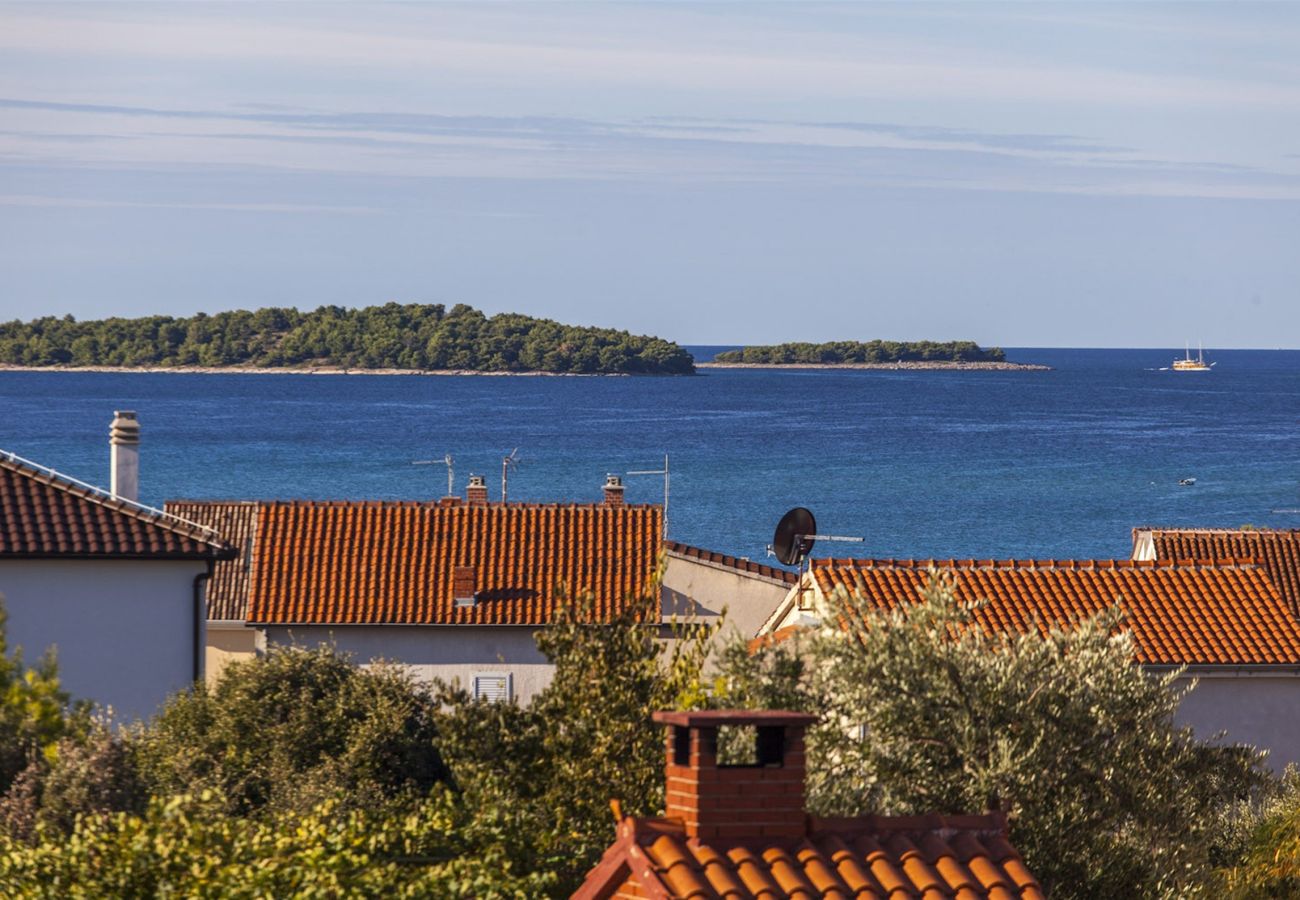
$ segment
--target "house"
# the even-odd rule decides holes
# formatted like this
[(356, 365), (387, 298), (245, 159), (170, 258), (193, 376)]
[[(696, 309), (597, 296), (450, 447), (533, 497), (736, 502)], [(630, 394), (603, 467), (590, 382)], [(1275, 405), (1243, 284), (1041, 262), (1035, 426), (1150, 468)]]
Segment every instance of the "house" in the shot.
[(251, 577), (257, 522), (260, 504), (254, 501), (168, 501), (164, 507), (166, 512), (213, 530), (238, 550), (238, 557), (217, 562), (206, 590), (206, 637), (204, 653), (204, 673), (209, 683), (216, 680), (230, 661), (253, 656), (264, 647), (264, 633), (247, 625), (248, 586)]
[(673, 541), (664, 541), (663, 604), (664, 615), (688, 616), (704, 623), (716, 622), (724, 613), (727, 627), (746, 639), (755, 637), (764, 623), (798, 580), (794, 572)]
[[(236, 550), (206, 528), (134, 501), (134, 443), (113, 444), (113, 482), (120, 492), (117, 496), (8, 453), (0, 453), (0, 589), (8, 616), (6, 631), (9, 647), (20, 646), (30, 661), (49, 648), (55, 650), (63, 687), (76, 699), (88, 699), (111, 708), (119, 723), (148, 716), (172, 693), (188, 688), (202, 673), (205, 636), (205, 585), (216, 563), (234, 558)], [(134, 413), (118, 413), (113, 441), (136, 439)]]
[(1133, 637), (1138, 664), (1154, 674), (1184, 668), (1180, 684), (1196, 678), (1198, 687), (1180, 705), (1177, 720), (1208, 740), (1225, 731), (1227, 739), (1270, 751), (1269, 764), (1278, 770), (1300, 759), (1300, 625), (1273, 581), (1268, 567), (1249, 558), (1211, 561), (1049, 560), (823, 560), (813, 561), (802, 582), (793, 589), (761, 629), (762, 635), (781, 635), (789, 628), (819, 624), (833, 591), (864, 600), (872, 607), (885, 608), (916, 600), (933, 570), (953, 575), (959, 601), (987, 601), (974, 612), (978, 623), (993, 632), (1064, 626), (1119, 604)]
[[(620, 817), (616, 839), (574, 895), (575, 900), (603, 900), (607, 898), (826, 897), (1041, 900), (1045, 894), (1007, 838), (1006, 819), (999, 813), (976, 815), (871, 816), (825, 819), (806, 813), (804, 790), (804, 732), (816, 717), (787, 711), (726, 711), (656, 712), (654, 720), (666, 726), (666, 810), (660, 818)], [(725, 728), (747, 729), (754, 733), (754, 765), (728, 765), (718, 762), (718, 733)]]
[(208, 606), (209, 623), (218, 622), (206, 649), (215, 666), (269, 644), (332, 645), (362, 662), (385, 660), (403, 663), (420, 680), (457, 680), (478, 697), (526, 700), (549, 683), (553, 668), (536, 647), (533, 633), (549, 624), (567, 596), (590, 595), (598, 618), (609, 618), (625, 610), (629, 601), (654, 589), (661, 545), (662, 511), (658, 506), (625, 504), (619, 480), (607, 480), (602, 503), (489, 503), (483, 478), (473, 477), (465, 499), (450, 497), (437, 501), (277, 501), (235, 502), (173, 501), (167, 507), (219, 529), (246, 547), (240, 558), (218, 565)]
[(795, 582), (793, 573), (679, 543), (661, 541), (662, 513), (660, 507), (625, 505), (621, 481), (609, 478), (600, 504), (489, 504), (483, 478), (472, 477), (464, 500), (454, 496), (427, 502), (381, 503), (354, 501), (296, 503), (272, 501), (168, 501), (166, 511), (214, 529), (241, 551), (238, 558), (218, 563), (207, 594), (206, 672), (212, 680), (231, 659), (250, 656), (269, 643), (331, 643), (363, 660), (386, 659), (403, 662), (420, 678), (458, 679), (468, 688), (485, 695), (526, 699), (550, 681), (552, 667), (534, 646), (533, 633), (548, 623), (565, 592), (592, 593), (602, 616), (619, 611), (629, 596), (653, 590), (655, 573), (662, 561), (661, 621), (690, 618), (707, 625), (722, 616), (746, 638), (752, 637)]
[(1176, 560), (1254, 559), (1264, 566), (1282, 598), (1294, 615), (1300, 618), (1300, 530), (1259, 529), (1157, 528), (1146, 527), (1133, 529), (1133, 560)]

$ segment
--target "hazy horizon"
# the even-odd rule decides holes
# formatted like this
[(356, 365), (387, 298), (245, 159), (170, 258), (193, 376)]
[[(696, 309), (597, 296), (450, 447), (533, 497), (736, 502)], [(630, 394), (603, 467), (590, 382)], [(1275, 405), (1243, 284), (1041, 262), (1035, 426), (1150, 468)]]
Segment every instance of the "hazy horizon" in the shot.
[(113, 4), (10, 3), (0, 7), (0, 319), (72, 314), (81, 319), (281, 306), (438, 302), (625, 329), (699, 346), (855, 339), (966, 339), (1009, 347), (1154, 348), (1202, 340), (1207, 348), (1300, 348), (1300, 6), (1279, 4)]

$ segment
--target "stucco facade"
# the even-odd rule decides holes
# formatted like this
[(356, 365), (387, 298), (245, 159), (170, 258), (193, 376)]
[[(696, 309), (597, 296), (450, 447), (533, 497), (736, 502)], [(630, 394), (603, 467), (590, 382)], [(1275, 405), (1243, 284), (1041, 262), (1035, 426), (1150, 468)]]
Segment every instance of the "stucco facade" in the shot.
[(248, 626), (243, 621), (218, 621), (208, 620), (206, 628), (206, 640), (204, 650), (204, 677), (209, 686), (213, 685), (220, 677), (226, 666), (233, 662), (254, 657), (264, 646), (264, 637), (261, 630)]
[(195, 600), (195, 578), (208, 572), (205, 561), (144, 560), (0, 559), (0, 589), (8, 615), (6, 630), (9, 647), (22, 646), (24, 658), (33, 662), (48, 648), (55, 648), (63, 687), (76, 699), (87, 699), (112, 709), (115, 721), (123, 723), (152, 715), (168, 696), (193, 684), (195, 665), (194, 631), (196, 619), (202, 648), (204, 623), (202, 594)]
[(264, 627), (267, 644), (294, 644), (306, 647), (331, 645), (363, 664), (384, 660), (403, 664), (418, 680), (429, 682), (435, 679), (457, 682), (472, 691), (475, 675), (509, 674), (512, 685), (512, 697), (525, 704), (550, 682), (554, 668), (538, 650), (533, 637), (536, 628), (529, 626), (476, 626), (354, 625), (337, 626), (293, 625)]
[(791, 585), (779, 579), (743, 571), (728, 565), (670, 552), (666, 556), (663, 584), (663, 616), (694, 617), (703, 622), (715, 622), (725, 609), (725, 630), (734, 630), (747, 639), (755, 637), (763, 624), (789, 592)]
[(1181, 702), (1177, 716), (1178, 724), (1192, 727), (1198, 738), (1209, 740), (1224, 731), (1223, 741), (1242, 743), (1269, 751), (1268, 765), (1279, 774), (1288, 764), (1300, 764), (1300, 667), (1193, 667), (1177, 684), (1184, 689), (1193, 677), (1197, 685)]

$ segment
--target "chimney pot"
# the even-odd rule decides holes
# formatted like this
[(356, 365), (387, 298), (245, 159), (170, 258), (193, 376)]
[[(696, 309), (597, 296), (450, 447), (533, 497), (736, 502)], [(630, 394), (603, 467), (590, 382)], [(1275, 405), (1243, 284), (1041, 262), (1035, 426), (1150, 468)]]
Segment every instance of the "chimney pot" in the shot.
[(620, 476), (613, 474), (607, 474), (604, 485), (604, 503), (608, 506), (624, 506), (624, 491), (625, 489)]
[(110, 426), (110, 492), (117, 498), (134, 502), (138, 501), (139, 491), (139, 460), (140, 426), (135, 410), (117, 410)]
[[(710, 710), (690, 712), (655, 712), (653, 720), (666, 726), (666, 816), (682, 822), (688, 837), (702, 839), (768, 837), (799, 839), (806, 834), (804, 733), (817, 717), (797, 712), (766, 710)], [(718, 762), (718, 731), (727, 726), (754, 730), (753, 764), (729, 765)], [(780, 790), (765, 789), (780, 785)]]
[(468, 483), (466, 495), (466, 502), (470, 505), (480, 506), (487, 505), (488, 501), (488, 490), (484, 476), (480, 475), (471, 475)]

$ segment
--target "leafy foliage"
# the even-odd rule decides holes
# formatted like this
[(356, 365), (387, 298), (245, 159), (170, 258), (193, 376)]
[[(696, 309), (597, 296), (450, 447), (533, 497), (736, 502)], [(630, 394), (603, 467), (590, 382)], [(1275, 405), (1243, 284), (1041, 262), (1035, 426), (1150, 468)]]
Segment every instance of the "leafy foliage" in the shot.
[(1250, 796), (1268, 781), (1255, 750), (1199, 742), (1173, 722), (1181, 692), (1173, 686), (1180, 673), (1150, 677), (1133, 664), (1133, 644), (1113, 611), (1064, 632), (991, 635), (976, 626), (969, 610), (954, 601), (950, 583), (935, 579), (918, 603), (878, 612), (839, 596), (832, 618), (840, 627), (823, 629), (800, 648), (770, 645), (746, 661), (734, 650), (727, 654), (724, 702), (735, 705), (774, 700), (823, 715), (809, 736), (809, 794), (813, 810), (826, 815), (979, 811), (996, 805), (1008, 814), (1013, 840), (1053, 898), (1191, 896), (1210, 890), (1223, 809)]
[(69, 705), (69, 697), (61, 688), (53, 653), (46, 653), (34, 668), (25, 667), (20, 651), (9, 656), (5, 630), (7, 615), (0, 606), (0, 792), (7, 790), (14, 780), (27, 767), (33, 755), (53, 759), (58, 742), (65, 737), (84, 734), (89, 726), (88, 708), (85, 704)]
[(618, 798), (627, 814), (656, 814), (663, 809), (663, 734), (651, 721), (653, 711), (675, 707), (679, 698), (698, 684), (707, 649), (708, 632), (685, 631), (666, 654), (657, 638), (661, 627), (649, 623), (658, 601), (648, 597), (633, 604), (614, 621), (598, 625), (588, 600), (568, 605), (551, 626), (537, 635), (538, 646), (556, 666), (554, 681), (526, 706), (475, 701), (455, 686), (444, 686), (441, 696), (446, 711), (439, 718), (440, 745), (468, 816), (467, 831), (499, 839), (522, 869), (554, 873), (564, 894), (576, 887), (615, 837), (610, 801)]
[(283, 814), (262, 818), (228, 817), (229, 800), (206, 790), (200, 794), (153, 798), (144, 814), (85, 815), (77, 820), (69, 836), (41, 825), (32, 844), (0, 835), (0, 892), (6, 897), (40, 900), (113, 900), (128, 897), (250, 898), (284, 897), (331, 898), (359, 896), (408, 898), (533, 897), (550, 895), (553, 879), (544, 874), (516, 872), (498, 849), (478, 854), (457, 838), (454, 805), (444, 791), (425, 801), (376, 810), (344, 809), (330, 800), (300, 815)]
[(267, 308), (179, 318), (164, 316), (79, 322), (70, 316), (0, 323), (0, 363), (31, 366), (231, 366), (276, 367), (335, 366), (368, 369), (458, 369), (499, 372), (535, 371), (584, 373), (687, 374), (694, 372), (693, 358), (675, 343), (611, 329), (572, 326), (516, 314), (485, 315), (472, 307), (390, 303), (357, 309), (326, 305), (305, 314), (294, 308)]
[(1222, 870), (1223, 879), (1222, 896), (1231, 900), (1285, 900), (1300, 895), (1300, 772), (1289, 768), (1278, 791), (1248, 811), (1248, 815), (1230, 824), (1241, 834), (1240, 846), (1230, 848), (1239, 852), (1225, 854), (1226, 862)]
[(436, 748), (433, 697), (396, 666), (359, 667), (331, 648), (274, 647), (261, 657), (231, 664), (213, 689), (198, 682), (191, 692), (174, 695), (152, 723), (134, 738), (141, 775), (156, 796), (210, 791), (228, 804), (227, 812), (236, 815), (255, 814), (263, 810), (304, 812), (329, 799), (340, 799), (346, 806), (373, 808), (402, 793), (426, 793), (445, 773)]
[(779, 364), (827, 364), (882, 363), (905, 361), (966, 361), (1005, 362), (1005, 353), (1001, 348), (981, 349), (976, 343), (968, 341), (942, 342), (923, 341), (917, 342), (901, 342), (874, 340), (869, 342), (842, 341), (822, 343), (789, 343), (765, 346), (752, 346), (737, 350), (724, 351), (715, 356), (714, 361), (722, 363)]

